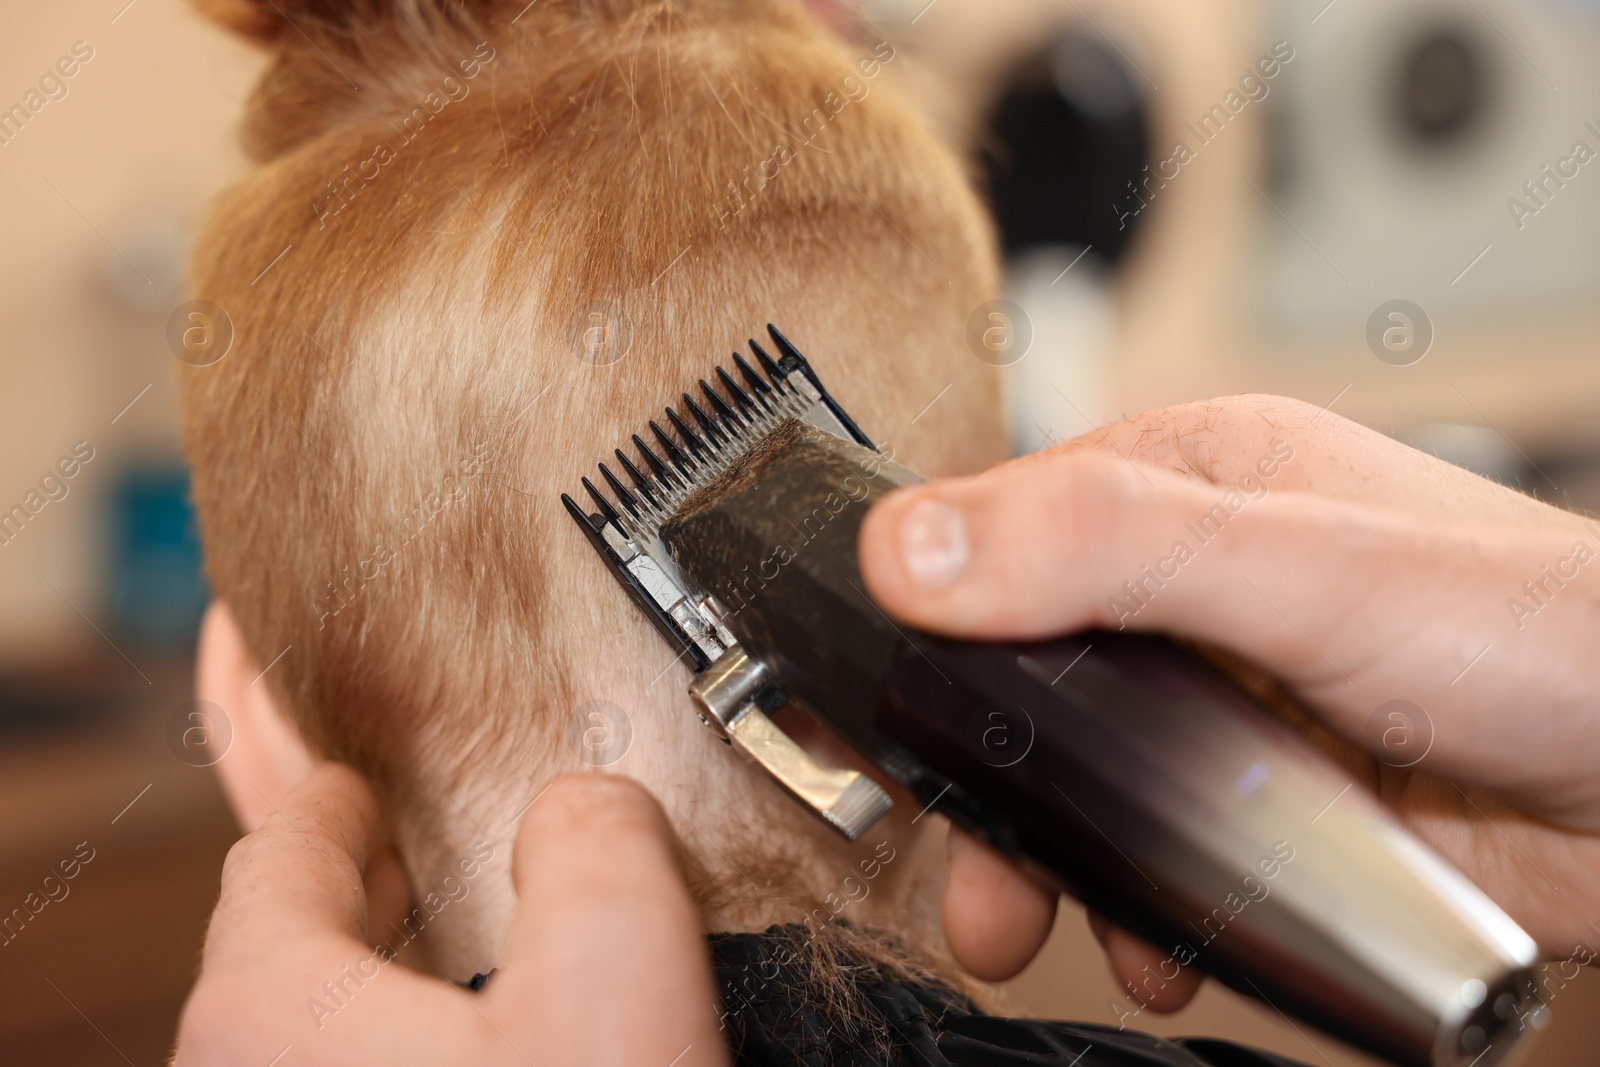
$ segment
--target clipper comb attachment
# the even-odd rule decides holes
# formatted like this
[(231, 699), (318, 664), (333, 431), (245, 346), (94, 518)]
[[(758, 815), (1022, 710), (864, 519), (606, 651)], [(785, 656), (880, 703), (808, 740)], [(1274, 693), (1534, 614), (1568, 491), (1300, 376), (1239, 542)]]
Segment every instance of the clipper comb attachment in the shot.
[(580, 484), (596, 510), (590, 512), (565, 493), (562, 502), (637, 605), (697, 675), (689, 690), (704, 722), (726, 742), (738, 745), (796, 798), (853, 841), (892, 805), (882, 788), (858, 771), (824, 769), (768, 718), (785, 701), (781, 685), (767, 666), (745, 654), (723, 622), (726, 611), (716, 598), (697, 589), (675, 565), (658, 534), (692, 491), (711, 482), (787, 419), (795, 418), (868, 448), (874, 446), (825, 389), (801, 353), (775, 326), (766, 327), (779, 355), (776, 360), (753, 338), (748, 344), (759, 370), (737, 352), (732, 356), (738, 378), (720, 366), (712, 374), (721, 390), (701, 378), (698, 397), (684, 392), (679, 409), (665, 409), (666, 428), (654, 420), (648, 424), (651, 441), (632, 435), (638, 463), (619, 448), (613, 454), (622, 477), (603, 462), (598, 469), (609, 495), (585, 477)]

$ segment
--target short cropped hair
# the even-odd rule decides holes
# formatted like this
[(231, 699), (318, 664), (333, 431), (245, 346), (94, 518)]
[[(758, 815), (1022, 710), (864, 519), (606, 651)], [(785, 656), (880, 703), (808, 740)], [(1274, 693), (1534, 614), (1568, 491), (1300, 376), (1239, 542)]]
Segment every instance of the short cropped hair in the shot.
[(246, 118), (243, 139), (258, 166), (218, 201), (194, 251), (191, 293), (229, 316), (235, 340), (218, 363), (182, 368), (183, 426), (209, 580), (261, 664), (278, 659), (266, 682), (316, 751), (352, 764), (392, 790), (421, 775), (457, 783), (535, 745), (559, 746), (562, 714), (625, 683), (644, 692), (671, 655), (616, 588), (558, 499), (769, 320), (787, 331), (866, 430), (926, 474), (972, 470), (1000, 457), (1003, 441), (994, 373), (966, 348), (966, 322), (998, 283), (992, 231), (959, 163), (894, 86), (909, 63), (890, 43), (845, 44), (787, 0), (352, 0), (208, 0), (211, 13), (275, 50)]

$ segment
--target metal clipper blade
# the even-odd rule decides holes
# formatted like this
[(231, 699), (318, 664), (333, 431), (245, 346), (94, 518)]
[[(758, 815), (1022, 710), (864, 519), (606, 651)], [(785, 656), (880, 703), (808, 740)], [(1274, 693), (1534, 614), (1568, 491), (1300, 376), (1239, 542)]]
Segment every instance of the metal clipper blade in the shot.
[(690, 494), (716, 479), (779, 426), (794, 418), (869, 448), (872, 444), (824, 388), (803, 356), (774, 325), (767, 330), (780, 355), (776, 361), (753, 339), (748, 342), (760, 371), (738, 353), (732, 355), (738, 378), (720, 366), (712, 374), (721, 391), (702, 378), (699, 398), (684, 392), (680, 408), (664, 410), (670, 432), (654, 421), (647, 424), (653, 444), (637, 433), (631, 437), (638, 463), (619, 448), (613, 453), (621, 478), (604, 462), (598, 468), (609, 495), (585, 477), (581, 483), (595, 510), (588, 510), (567, 494), (562, 501), (616, 577), (679, 656), (685, 657), (697, 676), (690, 689), (703, 721), (726, 742), (738, 745), (799, 800), (852, 841), (891, 807), (891, 799), (876, 783), (858, 771), (823, 768), (768, 717), (785, 702), (780, 679), (743, 651), (723, 623), (724, 609), (683, 575), (659, 538), (660, 529)]

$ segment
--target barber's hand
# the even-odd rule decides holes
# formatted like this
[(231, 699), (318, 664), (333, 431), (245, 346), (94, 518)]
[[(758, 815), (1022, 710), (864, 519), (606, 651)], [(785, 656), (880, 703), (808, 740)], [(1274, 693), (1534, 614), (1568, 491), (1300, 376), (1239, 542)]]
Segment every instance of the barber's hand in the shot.
[[(869, 590), (888, 613), (925, 630), (977, 639), (1032, 639), (1094, 627), (1159, 631), (1224, 647), (1277, 676), (1337, 734), (1359, 746), (1372, 746), (1368, 725), (1380, 705), (1400, 698), (1422, 707), (1432, 725), (1432, 747), (1411, 772), (1368, 759), (1370, 784), (1408, 826), (1470, 876), (1554, 956), (1599, 933), (1600, 836), (1600, 523), (1548, 506), (1302, 403), (1273, 397), (1240, 396), (1151, 412), (983, 474), (895, 492), (869, 512), (861, 533), (861, 564)], [(981, 978), (1007, 978), (1031, 960), (1049, 930), (1056, 894), (1030, 882), (982, 845), (956, 835), (943, 916), (956, 958)], [(1164, 955), (1096, 921), (1114, 968), (1126, 980)], [(1198, 980), (1185, 975), (1148, 1006), (1173, 1010), (1191, 997)], [(1168, 572), (1154, 595), (1133, 599), (1124, 583), (1141, 579), (1146, 566)], [(1222, 503), (1221, 530), (1202, 544), (1189, 529)], [(1192, 560), (1171, 562), (1180, 539), (1194, 549)]]
[[(706, 944), (678, 865), (674, 842), (661, 811), (643, 788), (625, 779), (587, 775), (559, 779), (524, 815), (512, 861), (519, 906), (500, 967), (480, 994), (387, 962), (358, 987), (345, 978), (382, 938), (382, 910), (404, 910), (405, 889), (392, 856), (379, 851), (380, 813), (370, 788), (350, 769), (326, 763), (285, 799), (279, 814), (233, 847), (223, 871), (221, 895), (205, 944), (202, 973), (181, 1017), (176, 1065), (263, 1067), (291, 1048), (298, 1065), (435, 1064), (662, 1067), (726, 1063), (712, 1008), (716, 1000)], [(322, 983), (331, 980), (349, 990), (337, 1014), (314, 1018), (307, 1001), (328, 999)]]

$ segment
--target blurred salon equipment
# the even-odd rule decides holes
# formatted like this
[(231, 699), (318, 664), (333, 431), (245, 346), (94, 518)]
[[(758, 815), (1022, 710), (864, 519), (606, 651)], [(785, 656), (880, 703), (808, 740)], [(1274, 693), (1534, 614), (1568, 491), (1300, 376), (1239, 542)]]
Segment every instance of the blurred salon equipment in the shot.
[[(1306, 399), (1557, 502), (1600, 505), (1600, 378), (1591, 361), (1600, 315), (1600, 168), (1589, 165), (1600, 153), (1600, 5), (1588, 0), (1433, 0), (1419, 5), (1366, 0), (1226, 0), (1181, 6), (1152, 0), (879, 1), (872, 6), (885, 32), (904, 33), (917, 60), (933, 69), (948, 130), (975, 143), (1013, 266), (1011, 297), (1031, 321), (1031, 354), (1010, 369), (1017, 450), (1029, 450), (1140, 409), (1233, 391), (1277, 392)], [(1499, 443), (1487, 445), (1451, 428), (1476, 427)]]
[[(1010, 268), (1000, 336), (1015, 345), (1002, 357), (1016, 452), (1032, 451), (1150, 407), (1239, 391), (1291, 395), (1369, 425), (1467, 468), (1564, 505), (1600, 510), (1600, 375), (1592, 362), (1600, 329), (1600, 152), (1600, 5), (1590, 0), (1435, 0), (1411, 5), (1368, 0), (1221, 0), (1187, 5), (1148, 0), (875, 0), (876, 23), (930, 71), (928, 95), (950, 138), (970, 145), (988, 189)], [(1099, 1018), (1171, 1035), (1222, 1028), (1301, 1061), (1346, 1067), (1373, 1061), (1211, 990), (1176, 1020), (1155, 1016), (1093, 980), (1069, 994), (1057, 969), (1051, 982), (1027, 975), (1013, 987), (1036, 1010), (1059, 1013), (1099, 999)], [(1539, 1065), (1591, 1063), (1600, 986), (1586, 970), (1575, 983), (1552, 973), (1549, 1029), (1524, 1062)], [(1064, 918), (1051, 949), (1064, 970), (1096, 950)]]

